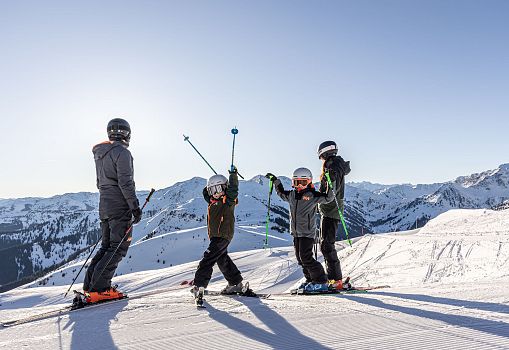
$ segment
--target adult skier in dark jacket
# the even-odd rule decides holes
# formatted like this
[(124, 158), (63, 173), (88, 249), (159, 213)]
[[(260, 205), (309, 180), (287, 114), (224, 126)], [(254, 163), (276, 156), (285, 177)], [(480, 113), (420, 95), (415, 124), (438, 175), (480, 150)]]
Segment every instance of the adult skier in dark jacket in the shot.
[(109, 140), (92, 147), (96, 166), (97, 186), (100, 194), (99, 213), (101, 224), (102, 238), (101, 247), (92, 260), (87, 270), (83, 286), (87, 302), (97, 302), (102, 300), (122, 298), (123, 294), (111, 286), (111, 280), (119, 263), (126, 254), (131, 242), (131, 230), (126, 238), (124, 236), (131, 224), (138, 223), (141, 219), (142, 214), (135, 190), (133, 159), (128, 148), (131, 134), (131, 130), (128, 122), (117, 117), (108, 123), (107, 130)]
[[(321, 243), (321, 251), (326, 263), (328, 279), (333, 288), (339, 289), (343, 289), (342, 274), (340, 263), (335, 246), (336, 235), (339, 225), (340, 217), (335, 199), (329, 203), (319, 205), (319, 210), (321, 217), (320, 229)], [(329, 172), (330, 178), (336, 194), (337, 204), (338, 202), (342, 214), (344, 210), (344, 199), (345, 177), (351, 171), (349, 161), (345, 161), (341, 156), (337, 156), (338, 149), (337, 144), (333, 141), (325, 141), (318, 147), (318, 156), (323, 162), (320, 187), (320, 191), (325, 191), (328, 183), (324, 173)]]
[(234, 166), (229, 173), (229, 181), (225, 176), (217, 174), (213, 176), (208, 180), (207, 185), (203, 190), (203, 195), (205, 200), (208, 204), (208, 211), (207, 220), (210, 243), (200, 262), (194, 278), (192, 291), (197, 298), (209, 284), (212, 275), (213, 267), (216, 263), (229, 284), (221, 292), (225, 294), (239, 293), (243, 291), (243, 279), (240, 272), (228, 254), (227, 248), (233, 238), (235, 218), (234, 210), (238, 202), (238, 174), (237, 170)]
[(280, 198), (289, 203), (290, 215), (290, 231), (293, 237), (295, 254), (298, 262), (302, 267), (307, 282), (300, 287), (307, 292), (322, 292), (328, 290), (328, 280), (322, 265), (313, 256), (313, 246), (316, 236), (316, 223), (315, 216), (317, 204), (330, 202), (334, 197), (332, 191), (325, 193), (319, 192), (314, 189), (312, 181), (312, 174), (310, 170), (306, 168), (299, 168), (294, 171), (292, 181), (292, 186), (295, 190), (286, 191), (281, 182), (277, 177), (270, 173), (265, 176), (273, 181), (276, 191)]

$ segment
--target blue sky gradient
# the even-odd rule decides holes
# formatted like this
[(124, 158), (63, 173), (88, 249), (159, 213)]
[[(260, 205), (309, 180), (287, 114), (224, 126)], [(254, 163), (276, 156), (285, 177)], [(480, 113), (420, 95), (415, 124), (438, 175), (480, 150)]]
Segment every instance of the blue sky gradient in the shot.
[(78, 3), (65, 1), (0, 1), (0, 148), (0, 198), (49, 195), (66, 192), (95, 191), (95, 172), (91, 147), (106, 138), (104, 129), (109, 119), (120, 116), (130, 121), (133, 131), (131, 150), (135, 159), (135, 176), (138, 189), (161, 188), (194, 176), (208, 177), (212, 174), (181, 137), (184, 132), (219, 172), (226, 172), (230, 159), (232, 126), (239, 127), (236, 152), (238, 169), (247, 177), (268, 172), (289, 176), (296, 167), (307, 166), (318, 177), (320, 165), (315, 149), (322, 140), (335, 139), (354, 170), (346, 180), (388, 183), (425, 183), (446, 181), (462, 175), (489, 169), (508, 162), (509, 61), (509, 1), (407, 1), (383, 0), (379, 1), (90, 1)]

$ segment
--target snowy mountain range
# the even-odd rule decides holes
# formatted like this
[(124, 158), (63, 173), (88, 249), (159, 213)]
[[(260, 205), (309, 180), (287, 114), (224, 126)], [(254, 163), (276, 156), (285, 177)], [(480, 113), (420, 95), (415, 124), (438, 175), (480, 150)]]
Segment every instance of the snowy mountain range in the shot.
[[(99, 236), (98, 193), (71, 193), (48, 198), (0, 199), (0, 260), (3, 266), (0, 272), (0, 284), (4, 290), (20, 285), (43, 275), (80, 256), (88, 253), (87, 247), (96, 242)], [(383, 185), (364, 182), (346, 184), (346, 210), (345, 215), (351, 237), (373, 232), (401, 231), (422, 226), (429, 220), (450, 209), (457, 208), (483, 208), (504, 209), (509, 203), (509, 164), (504, 164), (493, 170), (461, 177), (446, 183), (415, 185)], [(207, 243), (206, 234), (206, 204), (200, 195), (207, 180), (197, 177), (157, 191), (144, 211), (144, 220), (133, 230), (133, 242), (147, 241), (144, 252), (160, 265), (179, 264), (191, 256), (198, 259)], [(257, 176), (250, 180), (240, 182), (239, 204), (236, 210), (237, 228), (231, 251), (238, 251), (262, 248), (265, 242), (265, 223), (267, 212), (268, 180), (261, 176)], [(274, 192), (271, 202), (269, 246), (291, 246), (291, 237), (288, 232), (289, 220), (287, 206)], [(188, 254), (180, 259), (175, 249), (185, 249)], [(138, 267), (127, 266), (118, 273), (133, 271)], [(138, 194), (141, 203), (148, 193), (141, 190)], [(290, 179), (281, 178), (286, 188), (290, 188)], [(340, 232), (340, 237), (344, 239), (344, 232)], [(149, 244), (153, 246), (152, 250), (148, 249)]]

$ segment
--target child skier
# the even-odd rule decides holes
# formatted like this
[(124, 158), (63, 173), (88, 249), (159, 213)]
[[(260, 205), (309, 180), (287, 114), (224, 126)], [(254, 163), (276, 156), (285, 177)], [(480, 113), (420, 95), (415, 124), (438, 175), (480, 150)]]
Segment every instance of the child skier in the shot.
[(289, 202), (290, 210), (290, 231), (293, 236), (294, 248), (298, 263), (302, 266), (303, 272), (307, 282), (300, 287), (306, 292), (323, 292), (328, 291), (328, 279), (322, 265), (313, 256), (313, 247), (316, 237), (316, 224), (315, 215), (318, 203), (327, 203), (334, 200), (333, 192), (328, 190), (327, 193), (318, 192), (314, 188), (312, 181), (312, 174), (310, 170), (306, 168), (299, 168), (294, 171), (292, 181), (292, 186), (294, 190), (286, 191), (278, 178), (269, 172), (266, 177), (272, 180), (277, 193), (283, 200)]
[(320, 189), (323, 192), (327, 187), (328, 181), (325, 175), (328, 172), (336, 194), (336, 199), (329, 203), (318, 205), (321, 217), (320, 228), (321, 243), (320, 247), (326, 263), (329, 282), (335, 289), (347, 289), (352, 286), (346, 282), (343, 286), (343, 279), (340, 263), (335, 246), (336, 236), (340, 221), (339, 209), (343, 214), (344, 208), (345, 176), (349, 174), (351, 170), (349, 161), (345, 161), (342, 157), (337, 155), (339, 149), (335, 141), (325, 141), (319, 145), (317, 153), (319, 158), (323, 161)]
[(203, 195), (208, 204), (208, 213), (207, 218), (210, 243), (202, 258), (195, 274), (192, 291), (197, 299), (203, 297), (203, 291), (207, 287), (212, 275), (213, 270), (213, 266), (217, 263), (220, 270), (229, 284), (222, 291), (223, 294), (230, 294), (241, 293), (243, 290), (243, 286), (241, 273), (228, 255), (227, 249), (234, 235), (234, 226), (235, 218), (234, 213), (235, 207), (238, 202), (238, 174), (237, 170), (234, 166), (229, 173), (229, 182), (224, 175), (214, 175), (208, 181), (207, 185), (203, 190)]

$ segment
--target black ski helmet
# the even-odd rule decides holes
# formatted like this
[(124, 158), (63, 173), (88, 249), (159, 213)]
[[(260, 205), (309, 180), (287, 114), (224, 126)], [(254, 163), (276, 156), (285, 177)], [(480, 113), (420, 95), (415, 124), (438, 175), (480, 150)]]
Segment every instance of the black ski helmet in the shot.
[(329, 157), (337, 155), (338, 151), (338, 149), (337, 144), (333, 141), (324, 141), (319, 145), (317, 153), (319, 158), (327, 159)]
[(125, 120), (120, 118), (116, 118), (109, 121), (107, 128), (108, 137), (110, 141), (124, 141), (129, 143), (131, 135), (131, 129), (129, 123)]

